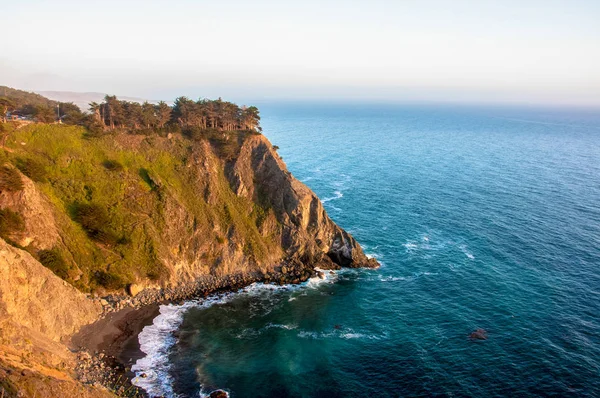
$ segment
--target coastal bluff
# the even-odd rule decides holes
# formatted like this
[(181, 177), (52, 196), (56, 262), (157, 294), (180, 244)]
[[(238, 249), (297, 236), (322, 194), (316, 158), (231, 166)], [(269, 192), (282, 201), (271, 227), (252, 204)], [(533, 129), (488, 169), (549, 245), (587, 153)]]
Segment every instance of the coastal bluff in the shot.
[[(11, 394), (21, 391), (27, 396), (114, 396), (117, 392), (98, 383), (84, 383), (75, 371), (78, 356), (71, 338), (76, 332), (118, 310), (205, 295), (217, 290), (238, 288), (256, 281), (276, 283), (298, 283), (316, 275), (315, 268), (336, 269), (343, 267), (378, 267), (376, 260), (368, 258), (354, 238), (330, 219), (318, 197), (288, 171), (283, 161), (266, 137), (260, 134), (237, 134), (217, 141), (208, 139), (191, 140), (178, 134), (148, 136), (119, 133), (92, 139), (80, 127), (32, 125), (10, 131), (2, 161), (3, 172), (21, 180), (17, 187), (0, 187), (0, 209), (19, 216), (18, 228), (8, 231), (0, 240), (0, 387)], [(43, 166), (45, 173), (41, 179), (18, 164), (23, 159), (31, 159)]]

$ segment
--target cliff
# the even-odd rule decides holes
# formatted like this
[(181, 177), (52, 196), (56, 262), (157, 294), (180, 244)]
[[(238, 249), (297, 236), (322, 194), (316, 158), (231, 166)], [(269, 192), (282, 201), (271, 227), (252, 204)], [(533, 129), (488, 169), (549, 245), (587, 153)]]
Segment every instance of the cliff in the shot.
[[(191, 140), (180, 135), (154, 136), (118, 134), (97, 138), (86, 137), (84, 130), (77, 127), (34, 125), (10, 131), (1, 158), (0, 180), (0, 232), (0, 312), (2, 319), (1, 380), (7, 380), (7, 389), (26, 385), (27, 380), (51, 380), (51, 386), (63, 383), (80, 389), (80, 396), (108, 393), (78, 384), (72, 371), (67, 370), (75, 358), (61, 343), (83, 326), (97, 319), (108, 304), (99, 296), (131, 294), (156, 300), (175, 298), (166, 294), (151, 296), (146, 292), (172, 292), (183, 286), (194, 286), (176, 298), (230, 285), (246, 284), (256, 280), (298, 282), (314, 274), (314, 268), (377, 267), (377, 261), (366, 257), (356, 240), (331, 220), (316, 195), (306, 186), (294, 178), (268, 140), (262, 135), (241, 133)], [(29, 347), (31, 365), (15, 359)], [(8, 346), (19, 347), (13, 356), (8, 355)], [(26, 377), (21, 375), (20, 369), (29, 369)]]

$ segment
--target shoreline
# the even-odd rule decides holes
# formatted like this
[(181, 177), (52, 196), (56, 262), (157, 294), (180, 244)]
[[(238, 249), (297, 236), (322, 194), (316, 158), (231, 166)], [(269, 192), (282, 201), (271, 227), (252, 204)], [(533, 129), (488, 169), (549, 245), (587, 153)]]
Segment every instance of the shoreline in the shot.
[[(100, 384), (118, 396), (126, 392), (136, 391), (137, 396), (149, 397), (143, 389), (134, 386), (131, 382), (136, 375), (131, 370), (131, 366), (146, 355), (141, 349), (138, 337), (143, 328), (151, 324), (159, 314), (160, 305), (179, 304), (190, 300), (206, 298), (211, 295), (238, 291), (257, 282), (281, 285), (288, 284), (300, 284), (319, 274), (313, 267), (297, 262), (281, 267), (270, 273), (239, 274), (222, 277), (204, 276), (193, 282), (184, 284), (174, 288), (145, 290), (135, 297), (125, 296), (108, 296), (102, 299), (106, 302), (104, 313), (98, 320), (80, 329), (70, 340), (68, 346), (72, 351), (79, 352), (77, 370), (78, 378), (83, 382), (89, 384)], [(327, 264), (327, 269), (341, 269)]]

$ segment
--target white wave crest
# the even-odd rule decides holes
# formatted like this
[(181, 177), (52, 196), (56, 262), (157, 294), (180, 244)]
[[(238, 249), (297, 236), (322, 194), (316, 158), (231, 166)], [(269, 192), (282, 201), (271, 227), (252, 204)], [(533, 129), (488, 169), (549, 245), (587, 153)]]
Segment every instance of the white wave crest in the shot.
[(411, 252), (416, 250), (418, 248), (418, 244), (416, 242), (412, 241), (409, 241), (403, 244), (403, 245), (407, 251), (407, 252)]
[(160, 308), (160, 314), (153, 320), (153, 324), (145, 327), (140, 333), (138, 337), (140, 345), (140, 350), (147, 355), (140, 359), (132, 366), (131, 370), (136, 373), (136, 377), (132, 380), (132, 384), (144, 389), (151, 396), (173, 396), (173, 391), (171, 385), (172, 380), (169, 374), (168, 352), (175, 342), (172, 332), (178, 328), (182, 321), (184, 313), (190, 308), (198, 304), (194, 302), (189, 302), (182, 305), (162, 305)]

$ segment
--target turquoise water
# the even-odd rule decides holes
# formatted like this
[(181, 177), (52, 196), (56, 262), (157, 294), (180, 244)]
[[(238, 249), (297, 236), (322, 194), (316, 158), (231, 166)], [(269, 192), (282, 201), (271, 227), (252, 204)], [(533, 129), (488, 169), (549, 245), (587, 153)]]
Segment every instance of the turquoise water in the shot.
[[(154, 331), (147, 330), (146, 346), (163, 344), (153, 352), (156, 374), (145, 384), (156, 393), (189, 398), (218, 387), (226, 389), (232, 397), (549, 396), (600, 397), (600, 114), (584, 110), (384, 105), (262, 105), (264, 134), (275, 144), (291, 172), (315, 191), (334, 220), (355, 235), (366, 251), (382, 262), (381, 270), (348, 270), (302, 286), (276, 289), (256, 285), (239, 294), (213, 299), (213, 305), (190, 303), (185, 307), (165, 307)], [(488, 340), (471, 340), (468, 335), (478, 327), (488, 331)], [(178, 327), (178, 338), (171, 334)]]

